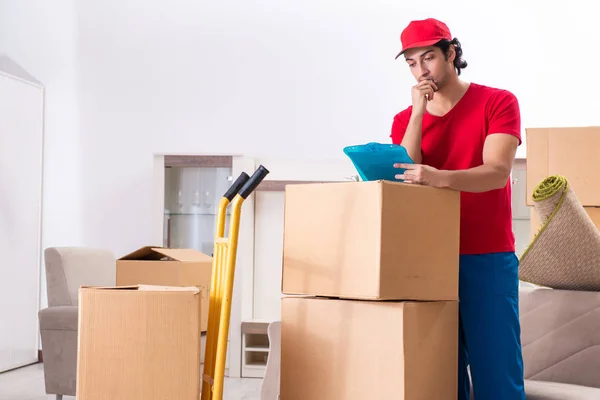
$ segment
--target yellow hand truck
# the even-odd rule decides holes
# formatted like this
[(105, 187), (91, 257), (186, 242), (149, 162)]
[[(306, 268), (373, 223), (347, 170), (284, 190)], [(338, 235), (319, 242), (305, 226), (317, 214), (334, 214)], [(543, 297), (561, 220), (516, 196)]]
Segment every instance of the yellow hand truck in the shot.
[[(220, 200), (216, 222), (213, 262), (209, 302), (209, 312), (206, 342), (204, 367), (202, 379), (202, 400), (222, 400), (223, 392), (225, 365), (230, 321), (231, 307), (241, 211), (242, 204), (264, 179), (269, 172), (264, 166), (260, 165), (250, 178), (247, 173), (242, 172)], [(225, 237), (225, 226), (227, 206), (231, 203), (231, 211), (228, 237)]]

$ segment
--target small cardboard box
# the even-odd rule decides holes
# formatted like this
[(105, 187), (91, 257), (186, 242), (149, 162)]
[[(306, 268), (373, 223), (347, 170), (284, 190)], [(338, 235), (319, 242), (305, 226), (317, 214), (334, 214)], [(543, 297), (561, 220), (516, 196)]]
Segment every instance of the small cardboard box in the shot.
[(157, 400), (197, 400), (200, 395), (201, 365), (200, 329), (201, 309), (201, 297), (199, 288), (143, 286), (128, 287), (82, 287), (79, 291), (79, 309), (77, 387), (76, 394), (78, 400), (127, 400), (134, 399)]
[(600, 183), (597, 175), (600, 170), (600, 126), (596, 127), (567, 127), (545, 128), (526, 128), (527, 157), (527, 205), (534, 205), (532, 195), (536, 186), (549, 176), (554, 175), (561, 175), (566, 177), (582, 205), (587, 206), (600, 206)]
[(382, 399), (414, 400), (418, 399), (455, 400), (457, 395), (458, 335), (458, 301), (417, 302), (388, 302), (305, 297), (283, 297), (282, 303), (281, 348), (281, 400), (349, 400)]
[[(538, 232), (542, 225), (537, 210), (536, 212), (535, 207), (530, 207), (531, 218), (530, 219), (530, 235), (532, 240)], [(584, 207), (586, 212), (596, 227), (600, 230), (600, 207)]]
[(282, 290), (284, 294), (311, 295), (380, 300), (456, 300), (458, 296), (458, 276), (460, 221), (460, 192), (452, 190), (388, 181), (373, 181), (287, 185), (285, 193), (284, 235)]
[(180, 286), (182, 287), (195, 286), (202, 290), (202, 315), (201, 326), (202, 332), (206, 331), (208, 322), (209, 300), (209, 294), (212, 272), (212, 257), (192, 249), (174, 249), (148, 246), (139, 249), (117, 260), (116, 269), (116, 286), (145, 285)]

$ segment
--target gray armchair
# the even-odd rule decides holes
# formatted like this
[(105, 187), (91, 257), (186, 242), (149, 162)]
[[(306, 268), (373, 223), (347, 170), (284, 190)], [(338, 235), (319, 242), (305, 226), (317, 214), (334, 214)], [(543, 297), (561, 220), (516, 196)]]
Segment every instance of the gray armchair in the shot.
[(77, 247), (60, 247), (45, 249), (45, 258), (46, 280), (48, 299), (48, 307), (39, 311), (39, 316), (46, 394), (56, 394), (57, 400), (61, 400), (63, 395), (75, 396), (76, 392), (78, 309), (78, 290), (81, 285), (108, 286), (114, 286), (116, 279), (116, 259), (112, 252), (104, 249)]

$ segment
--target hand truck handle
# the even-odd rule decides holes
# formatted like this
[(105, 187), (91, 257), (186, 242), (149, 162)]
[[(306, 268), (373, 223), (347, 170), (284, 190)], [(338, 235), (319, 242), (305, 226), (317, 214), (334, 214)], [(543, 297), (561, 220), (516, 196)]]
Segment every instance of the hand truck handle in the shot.
[(227, 198), (228, 201), (232, 201), (233, 199), (238, 193), (244, 185), (250, 178), (248, 174), (246, 172), (242, 172), (239, 176), (229, 188), (223, 197)]
[(258, 169), (254, 173), (251, 178), (247, 181), (239, 193), (240, 196), (245, 199), (254, 191), (263, 180), (269, 172), (263, 165), (260, 165)]

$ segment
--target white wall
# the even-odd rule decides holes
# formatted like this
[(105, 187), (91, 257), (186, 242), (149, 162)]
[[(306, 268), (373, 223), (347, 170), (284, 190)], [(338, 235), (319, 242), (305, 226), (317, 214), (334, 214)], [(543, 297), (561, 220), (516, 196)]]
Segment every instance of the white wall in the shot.
[[(54, 0), (51, 7), (45, 1), (18, 0), (0, 0), (0, 52), (18, 64), (44, 85), (46, 101), (45, 112), (44, 197), (43, 214), (43, 247), (58, 245), (78, 245), (84, 242), (82, 228), (85, 224), (82, 199), (83, 191), (81, 174), (83, 165), (83, 155), (80, 139), (77, 87), (77, 56), (76, 52), (77, 26), (75, 0)], [(41, 302), (43, 307), (47, 304), (45, 280), (45, 272), (42, 268)]]
[[(393, 114), (406, 105), (412, 81), (404, 64), (393, 60), (398, 48), (398, 35), (409, 14), (397, 1), (339, 3), (312, 0), (305, 2), (269, 1), (231, 1), (205, 2), (178, 0), (167, 6), (162, 2), (108, 0), (103, 2), (81, 1), (78, 8), (79, 35), (77, 48), (80, 116), (83, 161), (84, 242), (115, 248), (118, 254), (151, 241), (151, 206), (152, 152), (214, 152), (321, 157), (342, 156), (343, 145), (371, 140), (387, 141)], [(472, 16), (457, 16), (455, 3), (439, 8), (440, 18), (446, 18), (463, 42), (472, 66), (468, 78), (511, 88), (521, 97), (533, 88), (523, 84), (529, 78), (519, 73), (505, 73), (515, 68), (512, 58), (492, 59), (495, 50), (487, 41), (513, 47), (517, 31), (506, 37), (505, 23), (473, 23)], [(481, 28), (497, 27), (481, 42)], [(413, 18), (426, 15), (419, 11), (410, 14)]]
[(435, 16), (446, 21), (462, 43), (469, 65), (464, 78), (513, 90), (521, 102), (524, 126), (599, 124), (595, 103), (590, 95), (600, 90), (600, 81), (587, 78), (598, 56), (591, 42), (596, 22), (581, 0), (551, 6), (546, 2), (509, 0), (499, 9), (496, 2), (455, 1), (424, 4), (382, 0), (360, 1), (308, 0), (304, 1), (270, 0), (173, 1), (141, 0), (57, 0), (50, 3), (40, 0), (0, 0), (0, 53), (5, 53), (45, 84), (47, 96), (44, 246), (81, 244), (110, 247), (118, 256), (138, 246), (153, 243), (153, 152), (193, 152), (242, 153), (259, 156), (290, 156), (312, 158), (341, 157), (343, 145), (368, 141), (387, 141), (393, 115), (408, 104), (412, 78), (402, 60), (394, 61), (401, 29), (412, 19)]

